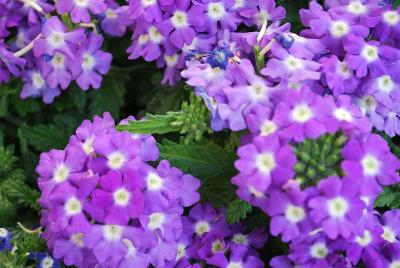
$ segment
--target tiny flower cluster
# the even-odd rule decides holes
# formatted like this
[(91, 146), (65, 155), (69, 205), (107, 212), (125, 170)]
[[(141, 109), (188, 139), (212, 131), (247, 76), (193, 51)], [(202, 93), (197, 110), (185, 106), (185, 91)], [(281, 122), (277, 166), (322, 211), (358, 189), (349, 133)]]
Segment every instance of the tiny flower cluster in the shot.
[[(42, 193), (39, 201), (42, 208), (41, 225), (46, 228), (43, 237), (56, 258), (63, 259), (65, 264), (81, 267), (91, 267), (98, 264), (108, 267), (147, 267), (150, 263), (157, 267), (164, 267), (166, 262), (174, 262), (177, 254), (177, 243), (183, 232), (182, 217), (184, 208), (192, 205), (199, 201), (197, 190), (200, 185), (199, 180), (171, 166), (168, 161), (162, 160), (155, 169), (147, 162), (158, 160), (159, 152), (153, 137), (149, 135), (132, 135), (127, 132), (116, 132), (114, 122), (109, 113), (105, 113), (102, 118), (96, 116), (92, 122), (87, 120), (82, 123), (64, 150), (52, 150), (41, 155), (37, 171), (40, 177), (38, 181)], [(127, 124), (126, 119), (120, 124)], [(135, 120), (131, 116), (128, 120)]]
[(0, 252), (9, 251), (10, 251), (13, 249), (13, 245), (11, 243), (12, 233), (8, 231), (8, 230), (4, 228), (0, 228)]
[(400, 161), (391, 152), (385, 140), (377, 134), (371, 134), (369, 121), (352, 103), (348, 96), (340, 96), (335, 104), (331, 96), (322, 97), (305, 88), (300, 91), (289, 91), (274, 111), (260, 110), (248, 116), (252, 126), (250, 137), (243, 140), (243, 144), (237, 151), (239, 158), (235, 164), (240, 173), (231, 180), (238, 187), (237, 194), (243, 199), (253, 205), (258, 207), (271, 217), (270, 226), (270, 233), (275, 236), (280, 235), (283, 241), (290, 243), (289, 255), (274, 258), (270, 265), (274, 267), (346, 267), (363, 263), (368, 267), (387, 267), (384, 263), (397, 263), (400, 234), (397, 226), (400, 222), (399, 211), (395, 210), (386, 212), (382, 217), (374, 208), (374, 201), (384, 186), (400, 182), (400, 177), (397, 172), (400, 168)]
[(259, 257), (256, 249), (262, 248), (267, 239), (267, 235), (263, 232), (263, 228), (259, 228), (249, 232), (240, 224), (228, 225), (225, 218), (225, 213), (224, 209), (215, 210), (209, 203), (195, 205), (190, 211), (189, 215), (182, 218), (184, 229), (183, 234), (178, 243), (178, 262), (166, 267), (175, 267), (182, 268), (191, 267), (191, 263), (196, 262), (200, 263), (202, 261), (215, 267), (222, 268), (236, 267), (245, 268), (261, 268), (265, 266)]
[(70, 86), (71, 82), (75, 81), (82, 90), (87, 90), (92, 87), (98, 90), (102, 81), (102, 75), (109, 73), (112, 57), (111, 53), (105, 52), (101, 49), (104, 39), (91, 19), (91, 15), (96, 16), (103, 31), (111, 35), (121, 36), (125, 31), (128, 21), (123, 8), (111, 0), (68, 1), (58, 1), (54, 4), (47, 0), (25, 0), (23, 1), (0, 1), (0, 84), (7, 82), (13, 77), (21, 77), (24, 83), (20, 96), (24, 99), (30, 97), (42, 97), (45, 103), (50, 103), (65, 90)]

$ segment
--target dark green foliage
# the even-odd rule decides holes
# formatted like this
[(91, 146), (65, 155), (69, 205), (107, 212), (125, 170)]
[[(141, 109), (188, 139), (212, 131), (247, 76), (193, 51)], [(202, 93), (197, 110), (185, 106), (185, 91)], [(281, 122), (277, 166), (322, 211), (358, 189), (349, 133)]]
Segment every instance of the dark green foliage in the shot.
[(306, 187), (311, 185), (315, 185), (318, 181), (329, 176), (340, 175), (342, 174), (340, 164), (342, 159), (341, 152), (343, 145), (346, 141), (346, 138), (341, 132), (334, 134), (327, 134), (315, 140), (307, 139), (303, 142), (295, 145), (295, 151), (298, 161), (295, 168), (297, 176), (297, 180), (302, 183), (302, 187)]
[(161, 159), (165, 159), (170, 160), (171, 164), (183, 170), (184, 172), (192, 174), (201, 180), (202, 184), (200, 191), (203, 200), (209, 201), (214, 205), (218, 207), (229, 204), (235, 196), (235, 191), (231, 181), (232, 176), (236, 173), (233, 165), (236, 158), (234, 151), (229, 151), (225, 150), (213, 142), (209, 141), (199, 144), (192, 142), (186, 144), (173, 142), (165, 139), (159, 146)]
[(248, 203), (238, 198), (235, 199), (228, 204), (226, 212), (227, 214), (227, 222), (231, 224), (236, 223), (247, 218), (247, 216), (252, 210), (252, 206)]
[(399, 209), (400, 207), (400, 184), (396, 184), (389, 186), (385, 187), (381, 194), (378, 197), (375, 201), (375, 207), (387, 208), (394, 209)]

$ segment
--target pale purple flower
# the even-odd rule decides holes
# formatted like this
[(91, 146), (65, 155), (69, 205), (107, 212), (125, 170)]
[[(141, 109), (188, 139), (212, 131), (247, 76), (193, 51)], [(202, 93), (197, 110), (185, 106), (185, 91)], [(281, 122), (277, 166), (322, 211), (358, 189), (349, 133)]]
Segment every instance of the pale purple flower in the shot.
[(224, 253), (216, 253), (213, 257), (206, 259), (207, 263), (215, 266), (221, 268), (239, 267), (246, 268), (260, 268), (264, 267), (263, 262), (258, 258), (254, 256), (247, 256), (246, 252), (247, 252), (248, 248), (242, 245), (238, 245), (231, 242), (230, 246), (230, 256), (231, 257), (227, 258)]
[(84, 22), (85, 23), (89, 23), (91, 20), (90, 14), (96, 15), (106, 10), (107, 4), (102, 0), (63, 0), (58, 2), (57, 0), (56, 5), (58, 13), (63, 14), (70, 12), (71, 18), (74, 23)]
[(104, 12), (104, 17), (101, 22), (101, 27), (103, 31), (110, 35), (119, 37), (124, 35), (128, 26), (130, 23), (128, 11), (128, 7), (127, 6), (123, 6), (119, 7), (118, 5), (115, 5), (115, 9), (113, 5), (113, 7), (108, 7)]
[(383, 232), (381, 236), (383, 240), (384, 240), (386, 244), (399, 244), (400, 238), (400, 227), (398, 223), (399, 223), (400, 219), (400, 211), (399, 209), (396, 209), (385, 212), (380, 218), (380, 221), (382, 225), (383, 228)]
[(250, 3), (257, 6), (254, 7), (250, 5), (246, 7), (239, 9), (239, 14), (245, 18), (245, 23), (249, 25), (256, 25), (260, 28), (265, 23), (283, 19), (286, 14), (285, 9), (281, 6), (276, 6), (276, 0), (261, 0), (257, 1), (253, 1), (256, 3)]
[(50, 87), (55, 88), (60, 87), (64, 90), (68, 88), (73, 78), (72, 69), (75, 64), (69, 57), (64, 54), (60, 52), (56, 52), (52, 58), (49, 62), (44, 62), (40, 65), (42, 70), (43, 76), (46, 77), (46, 80)]

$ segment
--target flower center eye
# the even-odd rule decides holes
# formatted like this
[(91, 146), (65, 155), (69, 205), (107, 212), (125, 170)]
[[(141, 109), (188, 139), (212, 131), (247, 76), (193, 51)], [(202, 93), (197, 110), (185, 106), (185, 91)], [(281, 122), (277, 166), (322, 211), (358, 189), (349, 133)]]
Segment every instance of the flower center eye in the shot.
[(269, 121), (264, 121), (261, 126), (260, 133), (261, 136), (267, 136), (273, 133), (277, 130), (277, 126), (273, 121), (267, 120)]
[(186, 246), (183, 244), (178, 244), (178, 247), (176, 260), (179, 260), (183, 258), (186, 254)]
[(301, 221), (305, 218), (305, 211), (303, 207), (297, 206), (290, 204), (286, 207), (285, 214), (285, 218), (289, 220), (289, 221), (293, 223), (297, 223)]
[(74, 197), (73, 197), (69, 199), (68, 200), (64, 205), (64, 209), (67, 215), (71, 216), (74, 215), (81, 213), (82, 209), (82, 205), (80, 201)]
[(45, 81), (40, 73), (36, 72), (35, 71), (32, 75), (32, 82), (33, 86), (37, 89), (42, 89), (44, 87), (45, 83)]
[(48, 38), (50, 39), (47, 39), (51, 47), (52, 46), (54, 48), (59, 48), (63, 46), (64, 42), (62, 34), (57, 32), (55, 32)]
[(161, 229), (165, 220), (165, 215), (162, 213), (157, 212), (150, 215), (150, 220), (148, 225), (149, 229), (153, 230), (157, 229)]
[(3, 238), (8, 236), (8, 231), (6, 229), (2, 228), (0, 228), (0, 237), (4, 237)]
[(112, 153), (108, 156), (108, 166), (112, 169), (119, 169), (123, 166), (126, 161), (125, 156), (121, 153), (117, 151)]
[(256, 158), (256, 165), (257, 169), (263, 173), (269, 174), (276, 166), (276, 163), (275, 158), (273, 153), (267, 152), (263, 152), (265, 153), (259, 154)]
[(370, 45), (366, 45), (363, 49), (361, 53), (362, 56), (369, 62), (370, 62), (374, 61), (378, 59), (378, 49), (375, 47)]
[(84, 70), (92, 70), (96, 63), (96, 59), (91, 55), (87, 53), (86, 52), (83, 56), (83, 60), (82, 67)]
[(177, 28), (182, 28), (188, 26), (187, 18), (187, 14), (185, 12), (179, 11), (175, 11), (173, 17), (172, 15), (171, 21), (174, 27)]
[(323, 243), (317, 243), (311, 246), (311, 256), (318, 259), (325, 259), (328, 254), (328, 250), (325, 244)]
[(122, 206), (124, 206), (128, 205), (130, 198), (130, 192), (123, 188), (119, 188), (121, 189), (116, 190), (113, 195), (115, 204)]
[(387, 226), (383, 226), (383, 230), (384, 230), (383, 234), (381, 236), (383, 239), (391, 243), (395, 243), (397, 241), (396, 236), (396, 235), (392, 230), (391, 228)]
[(147, 177), (147, 186), (148, 190), (152, 191), (156, 191), (161, 189), (163, 185), (163, 179), (158, 175), (154, 173), (149, 173)]
[(111, 241), (116, 241), (121, 239), (122, 233), (123, 230), (121, 226), (115, 225), (105, 225), (103, 228), (103, 235), (106, 240)]
[(232, 239), (235, 243), (240, 244), (248, 245), (248, 240), (246, 236), (242, 234), (236, 234), (232, 237), (234, 238)]
[(392, 262), (391, 262), (389, 266), (389, 268), (400, 268), (400, 260), (396, 260)]
[(360, 246), (364, 247), (370, 244), (372, 241), (371, 233), (367, 230), (366, 231), (365, 229), (364, 234), (362, 237), (358, 236), (356, 237), (356, 241)]
[(52, 60), (52, 64), (54, 68), (63, 68), (64, 66), (65, 57), (64, 56), (60, 54), (56, 54), (53, 58)]
[(57, 166), (53, 173), (53, 179), (54, 179), (56, 183), (60, 183), (64, 181), (68, 178), (69, 174), (69, 170), (68, 167), (63, 164), (61, 164)]
[(221, 241), (219, 240), (218, 240), (212, 243), (212, 252), (215, 253), (221, 252), (224, 248), (224, 247)]
[(89, 0), (75, 0), (76, 5), (82, 7), (87, 7), (89, 2)]
[(359, 1), (351, 1), (347, 7), (347, 10), (351, 13), (356, 15), (360, 15), (366, 13), (368, 8)]
[(378, 78), (378, 86), (379, 90), (380, 90), (384, 92), (388, 93), (392, 91), (394, 87), (394, 83), (390, 76), (386, 75), (384, 75)]
[(374, 97), (370, 95), (367, 95), (363, 97), (362, 102), (362, 108), (364, 108), (367, 112), (371, 112), (374, 111), (377, 105), (376, 101)]
[(334, 110), (334, 117), (341, 121), (345, 121), (350, 122), (353, 120), (351, 113), (346, 110), (342, 108), (338, 108)]
[(290, 56), (287, 60), (286, 58), (286, 65), (289, 69), (290, 70), (295, 70), (301, 68), (302, 65), (299, 59), (293, 58), (295, 57)]
[(346, 214), (348, 210), (348, 203), (344, 198), (340, 197), (337, 197), (328, 201), (328, 210), (330, 215), (335, 218), (343, 218)]
[(375, 156), (369, 155), (365, 155), (367, 156), (364, 156), (361, 162), (363, 169), (364, 174), (368, 176), (376, 176), (379, 174), (381, 163)]
[(81, 248), (85, 247), (84, 246), (83, 235), (83, 233), (78, 233), (71, 235), (71, 239), (70, 237), (72, 243), (77, 246)]
[(42, 263), (41, 267), (46, 268), (51, 268), (53, 266), (54, 260), (50, 257), (46, 257), (42, 260), (41, 265)]
[(349, 28), (346, 22), (342, 21), (334, 21), (331, 26), (330, 31), (331, 35), (335, 37), (340, 38), (348, 34), (349, 30)]
[(93, 138), (87, 138), (84, 143), (81, 144), (81, 146), (84, 151), (87, 155), (90, 155), (93, 151), (94, 153), (93, 142)]
[(145, 7), (153, 6), (153, 5), (157, 4), (157, 0), (141, 0), (142, 6)]
[(195, 227), (195, 231), (198, 236), (200, 236), (204, 234), (204, 233), (208, 233), (209, 232), (211, 228), (208, 222), (204, 221), (200, 221), (196, 223)]
[(168, 67), (172, 67), (176, 66), (177, 62), (178, 62), (179, 56), (176, 54), (172, 55), (166, 55), (164, 56), (164, 60), (165, 60)]
[(156, 44), (160, 44), (164, 39), (164, 38), (159, 32), (156, 27), (152, 26), (151, 26), (148, 31), (149, 38), (152, 42)]
[(383, 15), (384, 20), (388, 25), (392, 26), (397, 25), (400, 21), (400, 15), (395, 11), (386, 11)]
[(237, 262), (230, 262), (227, 267), (228, 268), (243, 268), (242, 264)]
[(222, 2), (212, 2), (208, 4), (208, 15), (211, 19), (219, 21), (220, 20), (225, 16), (226, 12), (224, 6)]
[(302, 104), (295, 106), (291, 113), (291, 116), (292, 118), (295, 122), (304, 123), (308, 121), (313, 117), (313, 113), (309, 106), (305, 104)]

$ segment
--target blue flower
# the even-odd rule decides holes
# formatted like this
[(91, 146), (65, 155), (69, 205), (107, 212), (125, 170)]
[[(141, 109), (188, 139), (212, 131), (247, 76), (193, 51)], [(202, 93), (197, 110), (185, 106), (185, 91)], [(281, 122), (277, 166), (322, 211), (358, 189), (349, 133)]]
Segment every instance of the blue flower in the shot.
[(12, 233), (7, 231), (6, 229), (2, 228), (0, 228), (0, 252), (9, 251), (11, 251), (13, 247), (10, 240), (12, 236)]
[(291, 48), (294, 43), (295, 40), (294, 39), (292, 36), (284, 33), (280, 33), (275, 35), (275, 38), (280, 45), (284, 48), (287, 49)]
[(234, 53), (225, 46), (220, 48), (215, 48), (210, 54), (210, 55), (207, 60), (207, 64), (208, 63), (214, 68), (218, 67), (221, 69), (226, 70), (229, 61), (229, 57), (230, 58), (234, 56)]
[(60, 268), (60, 262), (48, 254), (47, 253), (37, 252), (32, 252), (30, 253), (29, 254), (29, 258), (38, 262), (39, 262), (37, 268)]

